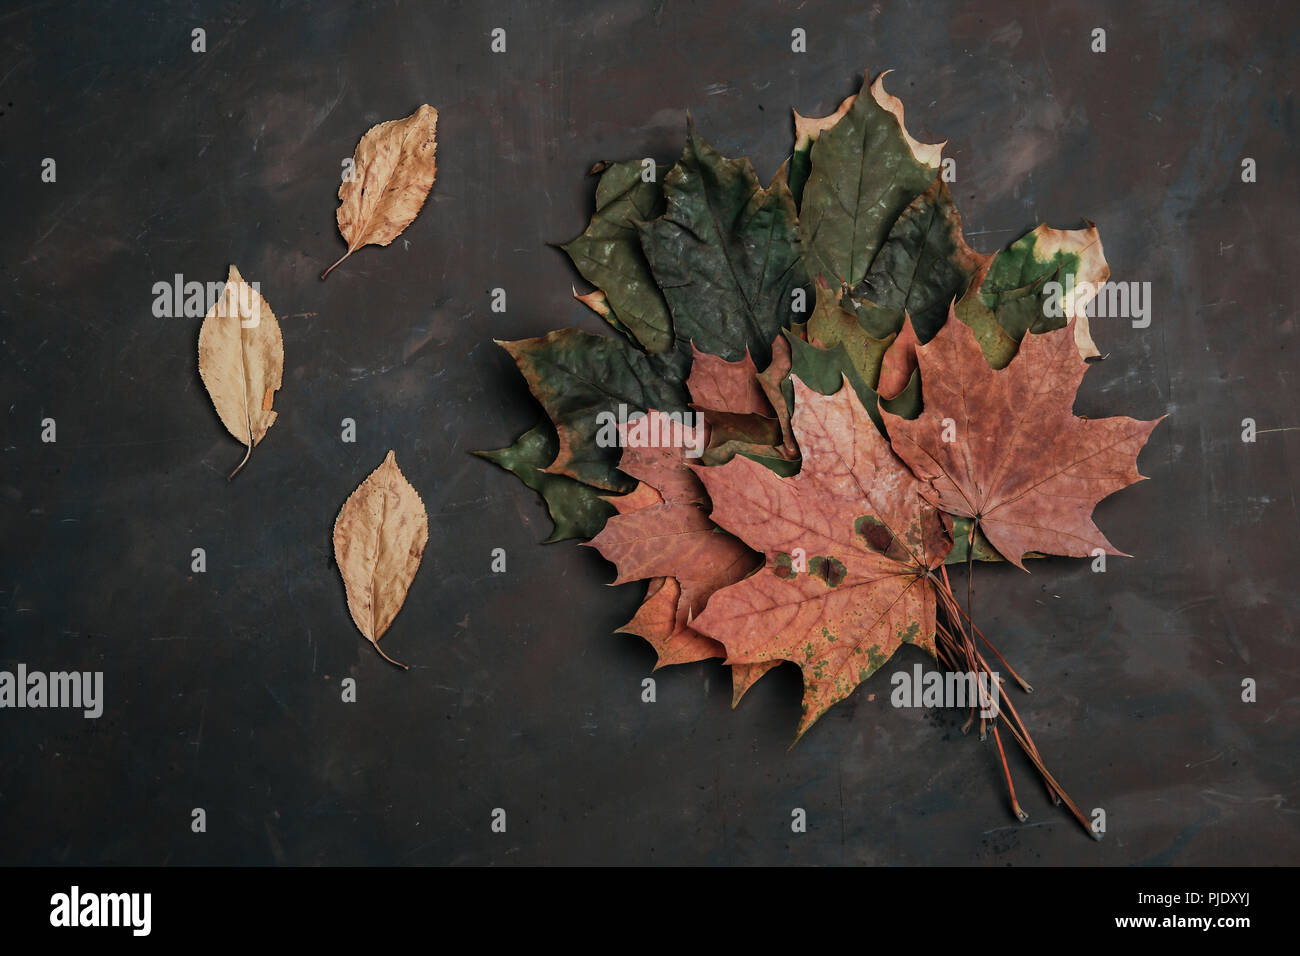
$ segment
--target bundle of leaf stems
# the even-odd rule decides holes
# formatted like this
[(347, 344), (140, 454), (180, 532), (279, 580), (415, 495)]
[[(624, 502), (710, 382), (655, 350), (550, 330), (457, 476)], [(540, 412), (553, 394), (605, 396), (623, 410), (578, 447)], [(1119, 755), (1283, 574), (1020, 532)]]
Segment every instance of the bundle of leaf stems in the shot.
[[(1102, 837), (1049, 771), (1011, 700), (1002, 691), (1006, 681), (995, 673), (973, 638), (978, 636), (1025, 693), (1032, 693), (1032, 686), (1021, 678), (973, 621), (973, 556), (976, 522), (972, 525), (967, 556), (967, 610), (961, 607), (954, 594), (945, 564), (940, 566), (940, 574), (928, 573), (948, 620), (936, 622), (936, 651), (938, 660), (951, 671), (977, 675), (980, 700), (972, 706), (961, 732), (967, 733), (978, 717), (981, 741), (987, 737), (987, 728), (992, 730), (1008, 789), (1012, 812), (1023, 823), (1029, 817), (1019, 804), (998, 726), (999, 718), (1041, 775), (1049, 796), (1056, 806), (1064, 804), (1089, 835), (1098, 840)], [(983, 717), (990, 702), (985, 699), (985, 685), (979, 677), (998, 682), (998, 703), (993, 718)]]

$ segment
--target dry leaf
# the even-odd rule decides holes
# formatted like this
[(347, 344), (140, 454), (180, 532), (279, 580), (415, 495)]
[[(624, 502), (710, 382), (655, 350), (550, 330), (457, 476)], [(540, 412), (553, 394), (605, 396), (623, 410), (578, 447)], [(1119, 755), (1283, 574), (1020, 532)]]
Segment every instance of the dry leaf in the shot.
[(1077, 257), (1076, 278), (1077, 288), (1065, 297), (1063, 304), (1065, 318), (1074, 320), (1074, 340), (1082, 358), (1099, 357), (1100, 353), (1091, 337), (1086, 307), (1097, 294), (1097, 289), (1109, 278), (1110, 272), (1096, 227), (1089, 221), (1088, 228), (1081, 230), (1056, 230), (1042, 224), (1035, 231), (1039, 237), (1033, 256), (1041, 259), (1058, 260), (1066, 256)]
[(792, 110), (796, 135), (795, 151), (808, 151), (823, 131), (831, 128), (842, 119), (852, 106), (856, 98), (856, 93), (844, 99), (833, 113), (824, 117), (805, 117), (796, 110)]
[(354, 153), (353, 177), (339, 185), (337, 220), (341, 234), (348, 243), (347, 252), (321, 275), (322, 280), (338, 265), (359, 248), (369, 244), (387, 246), (412, 222), (422, 207), (435, 179), (435, 166), (437, 110), (423, 104), (409, 117), (375, 125), (363, 136)]
[(909, 315), (905, 314), (902, 328), (883, 354), (876, 389), (881, 398), (887, 400), (898, 397), (909, 384), (917, 367), (916, 350), (919, 343)]
[(770, 416), (772, 411), (759, 383), (757, 370), (748, 352), (739, 360), (732, 362), (693, 348), (693, 359), (687, 385), (694, 408), (721, 411), (729, 414)]
[(901, 133), (915, 159), (928, 166), (936, 168), (941, 164), (943, 148), (947, 141), (936, 144), (924, 144), (915, 139), (907, 130), (904, 120), (904, 107), (899, 98), (885, 91), (883, 84), (884, 77), (894, 71), (886, 70), (878, 74), (871, 86), (871, 95), (878, 105), (890, 113), (896, 118)]
[[(990, 366), (1004, 369), (1015, 353), (1024, 335), (1054, 330), (1074, 318), (1074, 337), (1080, 356), (1085, 359), (1101, 355), (1091, 337), (1087, 307), (1110, 274), (1097, 228), (1090, 222), (1085, 230), (1056, 230), (1043, 223), (1004, 250), (984, 260), (956, 305), (955, 315), (974, 330)], [(1046, 285), (1049, 281), (1060, 284), (1063, 294), (1052, 308)]]
[(799, 248), (807, 274), (814, 279), (819, 274), (830, 283), (845, 282), (851, 289), (859, 286), (893, 226), (915, 198), (925, 192), (939, 172), (943, 144), (928, 145), (917, 142), (903, 127), (901, 103), (884, 91), (880, 75), (873, 85), (865, 86), (840, 119), (819, 133), (809, 152), (810, 169), (799, 199), (798, 225), (801, 239)]
[(388, 629), (402, 606), (411, 583), (419, 567), (428, 539), (428, 520), (422, 501), (396, 464), (394, 452), (390, 450), (384, 461), (351, 495), (340, 512), (333, 530), (335, 557), (344, 581), (350, 613), (359, 630), (385, 659), (402, 667), (379, 648), (379, 641)]
[(1073, 403), (1088, 365), (1079, 354), (1076, 320), (1060, 330), (1026, 336), (1006, 369), (992, 370), (984, 359), (973, 330), (951, 317), (933, 340), (915, 349), (925, 392), (925, 410), (913, 421), (882, 412), (894, 449), (923, 483), (921, 496), (947, 514), (974, 520), (993, 547), (1007, 560), (1024, 570), (1022, 557), (1029, 552), (1086, 558), (1099, 550), (1121, 556), (1092, 521), (1093, 508), (1105, 497), (1142, 479), (1135, 460), (1159, 420), (1141, 421), (1122, 416), (1086, 419), (1073, 415)]
[(275, 315), (259, 291), (246, 283), (235, 266), (231, 265), (227, 281), (217, 302), (205, 317), (199, 336), (199, 370), (203, 382), (225, 427), (248, 448), (246, 455), (229, 477), (233, 477), (250, 457), (252, 447), (260, 442), (278, 415), (272, 408), (275, 392), (281, 387), (284, 358), (282, 336)]
[(851, 388), (844, 384), (834, 395), (822, 396), (794, 377), (793, 429), (802, 455), (802, 470), (792, 478), (783, 478), (750, 459), (737, 455), (727, 465), (695, 468), (712, 502), (712, 520), (766, 557), (761, 570), (710, 595), (704, 612), (692, 620), (693, 629), (725, 645), (729, 665), (791, 660), (803, 670), (805, 690), (800, 736), (828, 709), (884, 664), (904, 642), (934, 653), (936, 602), (930, 571), (941, 563), (952, 545), (938, 513), (920, 496), (921, 485), (892, 451)]
[[(615, 583), (672, 575), (666, 587), (651, 589), (641, 610), (622, 630), (642, 636), (654, 646), (659, 656), (656, 667), (722, 656), (720, 645), (691, 631), (690, 619), (701, 612), (712, 592), (741, 579), (757, 565), (757, 558), (739, 540), (717, 529), (707, 514), (703, 487), (688, 465), (681, 428), (663, 413), (653, 410), (636, 424), (620, 429), (624, 437), (620, 469), (640, 482), (634, 493), (645, 505), (614, 515), (590, 544), (619, 569)], [(629, 433), (648, 437), (652, 427), (657, 435), (672, 436), (656, 447), (627, 441)]]
[[(618, 630), (645, 638), (657, 652), (657, 667), (725, 656), (724, 646), (692, 630), (690, 620), (702, 610), (710, 595), (720, 587), (740, 580), (756, 566), (757, 558), (736, 539), (715, 527), (707, 516), (704, 489), (688, 465), (680, 446), (644, 447), (626, 444), (628, 429), (623, 430), (625, 442), (619, 467), (639, 482), (629, 495), (606, 497), (619, 512), (590, 543), (619, 569), (618, 583), (649, 577), (650, 581), (644, 601), (632, 619)], [(762, 675), (779, 661), (733, 666), (733, 706)], [(660, 436), (673, 433), (668, 417), (653, 409), (642, 422), (658, 419)], [(671, 576), (661, 572), (662, 567), (672, 567)]]
[(790, 374), (789, 345), (779, 335), (772, 348), (773, 359), (766, 371), (759, 374), (748, 352), (742, 359), (732, 362), (693, 348), (691, 371), (686, 383), (693, 408), (702, 415), (708, 426), (708, 445), (701, 459), (706, 464), (722, 464), (738, 453), (748, 455), (779, 471), (796, 456), (790, 433), (788, 408), (781, 392), (781, 383)]

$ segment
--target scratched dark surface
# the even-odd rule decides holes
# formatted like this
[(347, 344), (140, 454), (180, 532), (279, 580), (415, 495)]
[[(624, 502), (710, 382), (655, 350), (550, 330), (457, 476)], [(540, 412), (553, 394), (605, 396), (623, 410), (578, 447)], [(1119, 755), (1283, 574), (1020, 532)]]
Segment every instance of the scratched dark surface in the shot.
[[(832, 864), (1271, 864), (1300, 862), (1300, 702), (1295, 585), (1298, 455), (1294, 69), (1300, 21), (1294, 5), (1031, 3), (708, 3), (220, 4), (5, 4), (0, 15), (0, 537), (0, 668), (104, 671), (106, 711), (97, 722), (68, 711), (0, 711), (0, 863), (255, 864), (827, 863)], [(601, 323), (569, 297), (577, 276), (550, 242), (576, 235), (591, 212), (594, 160), (678, 155), (688, 108), (714, 143), (770, 177), (791, 148), (790, 108), (821, 115), (853, 90), (862, 67), (885, 69), (919, 140), (947, 140), (968, 237), (981, 252), (997, 250), (1041, 220), (1062, 228), (1097, 221), (1114, 279), (1152, 282), (1151, 327), (1097, 318), (1093, 332), (1108, 358), (1089, 372), (1075, 409), (1082, 414), (1168, 415), (1140, 460), (1147, 481), (1102, 503), (1097, 522), (1128, 557), (1095, 575), (1084, 560), (977, 569), (976, 613), (1037, 690), (1020, 707), (1049, 765), (1084, 809), (1105, 808), (1109, 832), (1099, 845), (1047, 801), (1025, 760), (1012, 759), (1030, 824), (1011, 820), (993, 745), (960, 735), (956, 716), (891, 708), (887, 666), (789, 752), (800, 699), (792, 666), (763, 681), (733, 713), (725, 669), (712, 662), (658, 672), (658, 703), (639, 701), (654, 654), (634, 638), (612, 634), (641, 596), (588, 548), (540, 545), (550, 526), (535, 495), (468, 451), (508, 444), (537, 415), (520, 378), (491, 340)], [(244, 451), (222, 428), (196, 373), (197, 318), (154, 318), (152, 284), (173, 277), (220, 281), (231, 262), (260, 286), (281, 321), (287, 361), (277, 423), (233, 484), (224, 479)], [(332, 555), (330, 530), (341, 503), (391, 447), (429, 509), (431, 546), (385, 647), (412, 670), (386, 665), (353, 629)], [(322, 283), (316, 277), (343, 249), (333, 221), (340, 165), (367, 127), (428, 102), (440, 109), (438, 180), (420, 218), (389, 249), (365, 248)], [(508, 289), (508, 313), (488, 310), (492, 287)], [(492, 548), (508, 550), (508, 574), (489, 572)], [(807, 29), (809, 53), (790, 53), (792, 28)], [(340, 702), (340, 679), (357, 678), (359, 701)], [(507, 29), (507, 54), (488, 51), (495, 26)], [(1245, 156), (1258, 161), (1258, 183), (1239, 181)], [(357, 443), (340, 443), (342, 418), (357, 420)], [(1096, 26), (1108, 30), (1108, 53), (1088, 49)], [(807, 809), (808, 833), (791, 833), (792, 809)], [(1244, 417), (1263, 430), (1253, 445), (1239, 440)], [(1241, 702), (1242, 678), (1258, 681), (1258, 703)], [(189, 571), (194, 547), (207, 549), (207, 573)], [(57, 159), (57, 182), (40, 182), (42, 158)], [(190, 832), (193, 807), (206, 809), (207, 833)], [(207, 30), (207, 53), (190, 52), (193, 28)], [(39, 440), (44, 417), (57, 420), (57, 443)], [(495, 807), (507, 809), (507, 833), (488, 828)]]

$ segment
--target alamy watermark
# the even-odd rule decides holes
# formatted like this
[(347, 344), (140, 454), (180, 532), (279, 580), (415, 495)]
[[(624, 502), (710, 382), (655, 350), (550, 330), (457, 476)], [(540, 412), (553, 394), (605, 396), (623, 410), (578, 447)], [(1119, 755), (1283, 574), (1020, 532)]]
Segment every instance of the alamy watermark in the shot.
[(213, 282), (185, 281), (183, 275), (178, 273), (171, 281), (161, 280), (153, 284), (153, 315), (158, 318), (204, 318), (224, 298), (224, 313), (229, 316), (240, 316), (242, 328), (256, 328), (260, 323), (260, 309), (262, 301), (259, 282), (233, 284), (225, 281)]
[[(1064, 282), (1054, 281), (1046, 283), (1043, 287), (1044, 294), (1043, 311), (1045, 316), (1059, 318), (1082, 311), (1087, 317), (1131, 318), (1133, 328), (1149, 328), (1152, 295), (1150, 282), (1105, 282), (1098, 284), (1087, 282), (1076, 283), (1074, 273), (1067, 273)], [(1086, 303), (1081, 310), (1074, 305), (1083, 299)]]
[(1000, 701), (1000, 680), (997, 672), (946, 672), (934, 671), (924, 672), (921, 664), (916, 664), (911, 671), (896, 671), (891, 676), (891, 704), (896, 707), (958, 708), (979, 707), (981, 718), (991, 719), (998, 717)]
[(68, 893), (56, 893), (51, 896), (50, 926), (58, 928), (96, 927), (119, 927), (130, 928), (134, 936), (148, 936), (151, 931), (151, 892), (105, 893), (82, 892), (79, 886), (72, 885)]
[(681, 447), (688, 458), (700, 458), (704, 452), (707, 434), (703, 416), (696, 412), (666, 412), (656, 411), (650, 414), (637, 410), (629, 411), (628, 405), (620, 403), (616, 412), (607, 410), (599, 412), (595, 418), (598, 429), (595, 440), (598, 447), (655, 448)]
[(103, 714), (103, 672), (56, 672), (28, 671), (26, 664), (19, 663), (14, 671), (0, 670), (0, 708), (60, 708), (81, 709), (86, 719), (97, 719)]

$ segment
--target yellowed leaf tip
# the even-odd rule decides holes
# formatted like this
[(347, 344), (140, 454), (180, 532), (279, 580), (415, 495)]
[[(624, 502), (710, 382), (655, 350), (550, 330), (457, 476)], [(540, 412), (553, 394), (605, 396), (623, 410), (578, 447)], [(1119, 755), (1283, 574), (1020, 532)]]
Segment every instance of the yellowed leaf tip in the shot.
[(900, 99), (886, 92), (883, 85), (883, 78), (893, 70), (885, 70), (877, 76), (871, 87), (872, 96), (881, 107), (895, 116), (903, 136), (916, 160), (932, 168), (938, 168), (942, 161), (942, 151), (946, 141), (936, 144), (925, 144), (918, 141), (908, 132), (904, 120), (904, 108)]

